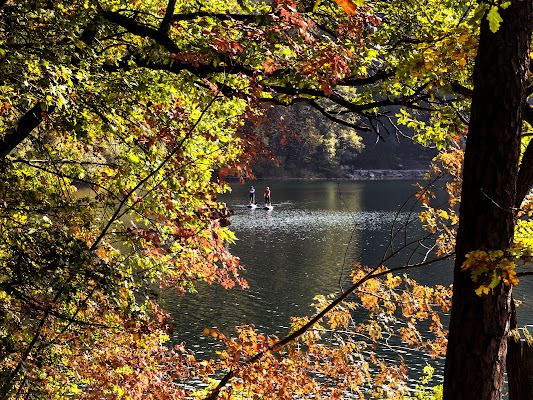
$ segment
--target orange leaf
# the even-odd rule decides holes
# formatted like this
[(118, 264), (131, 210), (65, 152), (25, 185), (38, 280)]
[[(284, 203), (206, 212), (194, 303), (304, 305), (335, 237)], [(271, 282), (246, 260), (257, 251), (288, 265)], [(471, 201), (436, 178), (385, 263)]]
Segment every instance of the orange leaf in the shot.
[(353, 14), (356, 12), (356, 4), (354, 4), (354, 2), (350, 0), (334, 0), (337, 4), (341, 6), (346, 13)]

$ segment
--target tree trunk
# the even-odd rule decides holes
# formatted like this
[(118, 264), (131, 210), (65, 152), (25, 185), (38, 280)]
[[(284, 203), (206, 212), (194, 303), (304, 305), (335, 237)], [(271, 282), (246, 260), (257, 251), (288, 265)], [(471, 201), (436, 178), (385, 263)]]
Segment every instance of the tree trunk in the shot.
[(520, 334), (518, 329), (512, 329), (509, 340), (509, 345), (507, 361), (509, 396), (509, 400), (531, 400), (533, 396), (533, 338), (524, 327), (523, 333), (526, 341), (521, 341)]
[(471, 115), (464, 162), (462, 196), (459, 227), (457, 237), (453, 295), (448, 346), (444, 377), (444, 400), (477, 399), (501, 399), (509, 329), (511, 289), (504, 285), (498, 285), (490, 295), (478, 296), (474, 293), (475, 286), (469, 271), (461, 271), (461, 267), (468, 252), (480, 249), (493, 250), (504, 250), (509, 248), (513, 238), (515, 213), (516, 183), (520, 150), (520, 138), (523, 108), (525, 101), (531, 32), (532, 0), (513, 0), (506, 10), (499, 10), (503, 21), (497, 33), (491, 33), (486, 19), (481, 23), (480, 40), (474, 71), (474, 87), (471, 109)]

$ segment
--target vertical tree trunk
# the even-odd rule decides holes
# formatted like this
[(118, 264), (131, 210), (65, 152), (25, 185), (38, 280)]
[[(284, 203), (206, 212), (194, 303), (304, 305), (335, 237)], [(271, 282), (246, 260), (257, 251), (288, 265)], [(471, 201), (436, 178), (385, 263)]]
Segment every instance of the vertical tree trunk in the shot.
[(509, 400), (530, 400), (533, 395), (533, 338), (525, 328), (523, 332), (525, 340), (521, 341), (520, 333), (518, 329), (512, 329), (508, 344), (509, 346), (507, 360), (508, 381), (509, 393)]
[(469, 272), (460, 269), (468, 252), (479, 249), (495, 250), (508, 248), (513, 238), (515, 213), (516, 183), (520, 150), (520, 138), (522, 119), (522, 111), (525, 100), (531, 31), (532, 0), (513, 0), (506, 10), (500, 10), (503, 21), (497, 33), (491, 33), (486, 19), (482, 22), (479, 47), (474, 70), (474, 88), (464, 164), (462, 197), (456, 247), (456, 258), (450, 330), (444, 377), (444, 400), (477, 399), (500, 399), (503, 385), (510, 315), (510, 288), (504, 285), (497, 286), (491, 294), (479, 297), (474, 292), (475, 287)]

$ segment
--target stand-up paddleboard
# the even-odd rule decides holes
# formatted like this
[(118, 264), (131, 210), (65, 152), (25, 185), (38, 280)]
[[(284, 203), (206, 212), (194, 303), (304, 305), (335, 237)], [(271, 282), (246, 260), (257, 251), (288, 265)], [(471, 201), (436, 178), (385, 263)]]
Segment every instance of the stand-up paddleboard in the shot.
[(247, 206), (248, 208), (252, 208), (252, 209), (257, 207), (257, 205), (255, 204), (248, 204)]

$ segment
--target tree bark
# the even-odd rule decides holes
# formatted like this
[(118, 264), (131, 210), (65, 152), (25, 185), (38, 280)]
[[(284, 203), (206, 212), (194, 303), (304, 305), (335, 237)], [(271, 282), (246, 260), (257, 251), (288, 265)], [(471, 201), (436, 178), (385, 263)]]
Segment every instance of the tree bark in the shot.
[(512, 242), (514, 231), (516, 188), (520, 150), (520, 136), (527, 84), (532, 22), (533, 0), (513, 0), (506, 10), (499, 9), (503, 21), (497, 33), (491, 33), (486, 19), (481, 23), (480, 40), (473, 76), (474, 86), (471, 109), (471, 115), (464, 162), (462, 195), (459, 226), (456, 244), (456, 262), (454, 272), (454, 284), (448, 346), (444, 377), (444, 400), (477, 399), (501, 399), (503, 385), (511, 308), (511, 289), (507, 286), (499, 284), (490, 295), (476, 296), (470, 271), (460, 271), (466, 254), (477, 249), (496, 250), (507, 250)]
[(523, 331), (525, 340), (521, 341), (520, 333), (518, 329), (512, 330), (509, 340), (509, 346), (507, 360), (509, 400), (530, 400), (533, 396), (533, 338), (525, 328)]

